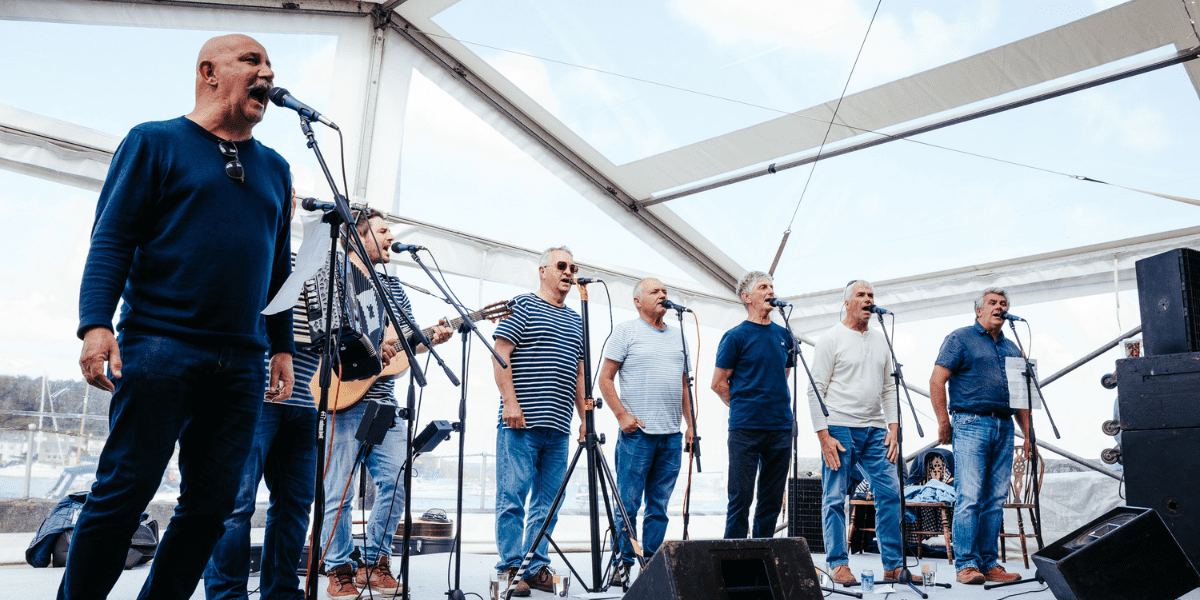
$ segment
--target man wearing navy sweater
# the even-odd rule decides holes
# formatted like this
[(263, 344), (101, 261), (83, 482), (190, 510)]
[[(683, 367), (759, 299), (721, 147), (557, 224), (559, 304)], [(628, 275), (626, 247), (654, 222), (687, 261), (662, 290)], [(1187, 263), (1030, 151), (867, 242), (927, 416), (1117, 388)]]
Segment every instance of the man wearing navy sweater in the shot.
[[(210, 39), (200, 51), (196, 68), (196, 105), (190, 114), (169, 121), (145, 123), (132, 129), (116, 151), (101, 193), (81, 286), (79, 335), (84, 341), (79, 364), (89, 384), (111, 391), (110, 434), (98, 463), (97, 480), (77, 522), (59, 598), (105, 598), (120, 575), (130, 539), (178, 443), (182, 482), (178, 505), (161, 541), (140, 598), (190, 598), (232, 509), (247, 452), (251, 445), (267, 378), (263, 355), (270, 352), (268, 400), (282, 401), (291, 395), (293, 348), (290, 310), (267, 318), (260, 312), (289, 275), (289, 165), (280, 155), (251, 137), (252, 128), (262, 120), (273, 75), (265, 48), (248, 36), (234, 35)], [(111, 321), (119, 299), (124, 301), (115, 338)]]

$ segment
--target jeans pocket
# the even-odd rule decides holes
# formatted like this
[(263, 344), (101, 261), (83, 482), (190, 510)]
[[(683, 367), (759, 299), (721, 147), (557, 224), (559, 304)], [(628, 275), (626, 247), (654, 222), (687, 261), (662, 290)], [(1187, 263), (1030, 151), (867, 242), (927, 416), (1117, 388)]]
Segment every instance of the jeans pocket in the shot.
[(976, 422), (980, 417), (980, 415), (964, 412), (957, 412), (952, 415), (952, 426), (956, 427), (963, 426), (968, 426)]

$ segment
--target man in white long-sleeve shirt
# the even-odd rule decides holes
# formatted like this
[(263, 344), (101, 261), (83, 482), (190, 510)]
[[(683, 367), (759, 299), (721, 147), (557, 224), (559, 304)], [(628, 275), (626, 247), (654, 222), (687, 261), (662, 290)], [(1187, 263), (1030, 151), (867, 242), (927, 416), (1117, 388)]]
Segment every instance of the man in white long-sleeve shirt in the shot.
[(825, 418), (813, 390), (809, 390), (810, 409), (814, 428), (820, 441), (823, 460), (823, 530), (831, 576), (838, 584), (856, 581), (848, 565), (845, 515), (845, 503), (852, 474), (856, 465), (861, 465), (871, 485), (876, 507), (876, 533), (881, 551), (885, 579), (894, 579), (903, 564), (899, 485), (895, 463), (898, 454), (896, 390), (887, 343), (882, 334), (869, 328), (875, 298), (871, 283), (856, 279), (847, 285), (844, 294), (845, 318), (822, 335), (815, 347), (815, 356), (811, 371), (817, 388), (825, 402), (829, 415)]

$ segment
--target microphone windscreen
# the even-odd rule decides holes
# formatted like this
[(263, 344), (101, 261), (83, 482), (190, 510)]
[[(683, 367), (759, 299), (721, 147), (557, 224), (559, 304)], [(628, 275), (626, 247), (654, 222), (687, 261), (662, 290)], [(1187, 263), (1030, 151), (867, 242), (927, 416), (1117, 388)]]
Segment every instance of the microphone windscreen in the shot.
[(280, 87), (273, 87), (268, 94), (269, 99), (278, 106), (284, 106), (285, 101), (285, 97), (289, 95), (289, 93), (287, 89)]

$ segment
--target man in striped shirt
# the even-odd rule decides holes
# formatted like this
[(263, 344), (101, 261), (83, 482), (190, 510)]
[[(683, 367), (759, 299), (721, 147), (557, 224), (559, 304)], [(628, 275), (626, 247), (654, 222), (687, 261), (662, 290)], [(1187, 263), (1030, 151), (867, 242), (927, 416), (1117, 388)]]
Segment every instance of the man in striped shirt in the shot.
[[(550, 519), (546, 532), (552, 532), (558, 514), (549, 515), (549, 508), (565, 474), (573, 406), (581, 416), (580, 436), (582, 440), (584, 407), (583, 356), (583, 330), (580, 315), (564, 304), (578, 270), (567, 247), (546, 249), (539, 262), (540, 286), (537, 292), (519, 295), (510, 302), (514, 315), (500, 324), (494, 334), (496, 351), (510, 366), (505, 370), (493, 359), (495, 377), (501, 396), (496, 447), (496, 531), (499, 559), (497, 570), (514, 576), (544, 520)], [(524, 580), (517, 583), (514, 596), (529, 596), (531, 588), (553, 592), (552, 574), (549, 568), (548, 540), (543, 538), (537, 548)], [(526, 496), (530, 503), (526, 513)]]
[[(614, 329), (605, 350), (598, 385), (620, 425), (615, 458), (620, 499), (635, 529), (638, 511), (644, 496), (646, 507), (641, 540), (648, 561), (664, 539), (668, 522), (667, 507), (680, 471), (683, 439), (679, 430), (681, 419), (687, 422), (686, 439), (691, 443), (693, 431), (686, 390), (688, 365), (684, 361), (684, 342), (679, 331), (670, 328), (663, 320), (667, 310), (661, 303), (668, 297), (666, 287), (656, 279), (644, 279), (634, 286), (633, 300), (640, 318), (618, 324)], [(634, 553), (622, 520), (617, 520), (614, 538), (614, 570), (610, 584), (620, 586), (634, 561)], [(619, 372), (622, 392), (618, 395), (614, 382)]]
[[(324, 478), (325, 504), (323, 508), (324, 565), (329, 581), (326, 593), (331, 600), (347, 600), (370, 594), (394, 595), (401, 587), (391, 572), (390, 563), (393, 536), (403, 517), (403, 493), (399, 473), (406, 457), (407, 422), (400, 419), (387, 432), (382, 444), (376, 446), (364, 462), (376, 486), (375, 500), (360, 557), (367, 567), (356, 569), (351, 557), (353, 546), (351, 538), (351, 493), (345, 493), (347, 482), (356, 476), (355, 461), (360, 445), (355, 436), (369, 402), (396, 406), (393, 380), (376, 380), (360, 401), (332, 415), (330, 449)], [(412, 316), (411, 304), (396, 278), (381, 272), (380, 277), (390, 294), (390, 299), (378, 299), (369, 281), (369, 270), (376, 264), (386, 264), (390, 259), (389, 250), (394, 238), (381, 212), (369, 209), (357, 215), (355, 226), (363, 242), (367, 256), (362, 258), (348, 246), (347, 287), (355, 291), (369, 327), (368, 338), (379, 339), (379, 328), (385, 326), (386, 313), (381, 302), (396, 300), (393, 309)], [(387, 323), (379, 353), (386, 363), (399, 358), (395, 347), (400, 335), (411, 335), (402, 325)], [(447, 327), (438, 326), (431, 338), (435, 345), (443, 342), (454, 333)], [(423, 346), (417, 346), (417, 352), (428, 350)]]

